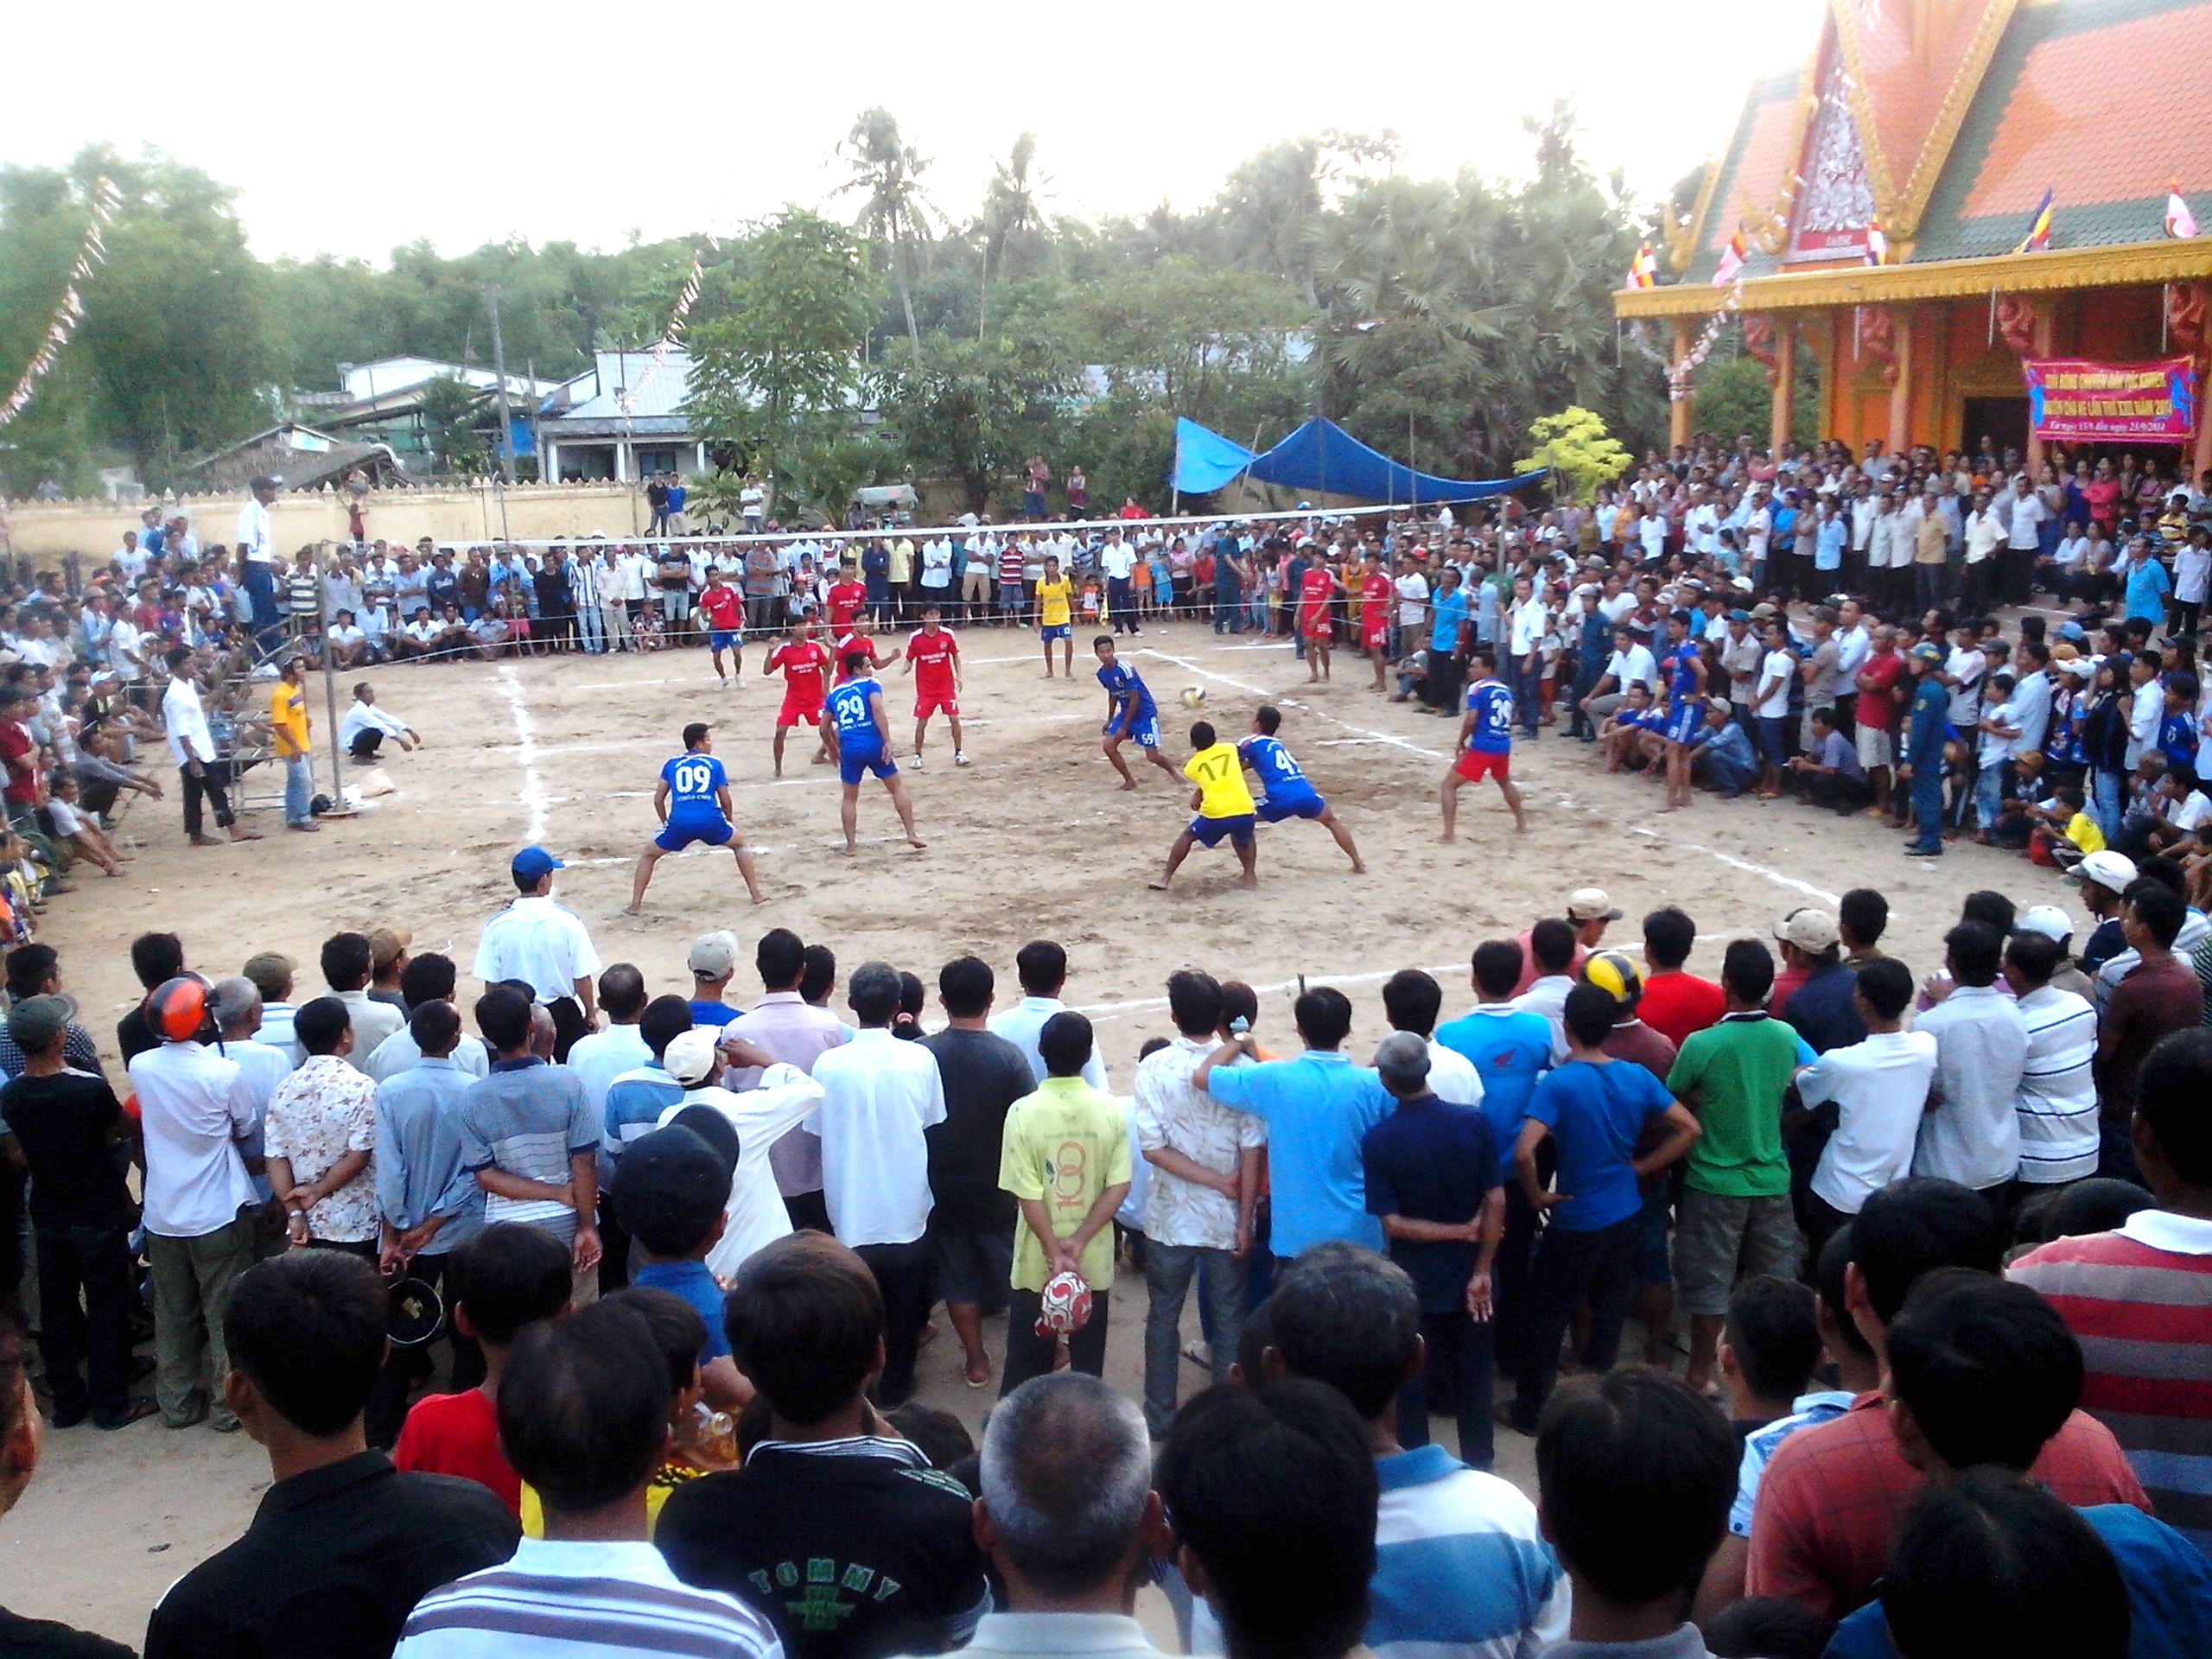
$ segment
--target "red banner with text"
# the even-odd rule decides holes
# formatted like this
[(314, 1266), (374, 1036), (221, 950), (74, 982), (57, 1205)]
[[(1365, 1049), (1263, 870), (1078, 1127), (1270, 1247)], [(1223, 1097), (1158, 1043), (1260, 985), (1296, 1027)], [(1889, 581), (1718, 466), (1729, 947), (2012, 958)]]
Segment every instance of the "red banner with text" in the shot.
[(2196, 365), (2190, 358), (2177, 358), (2137, 363), (2104, 363), (2072, 359), (2024, 359), (2022, 365), (2029, 399), (2031, 430), (2038, 440), (2189, 443), (2195, 435), (2198, 416), (2199, 385)]

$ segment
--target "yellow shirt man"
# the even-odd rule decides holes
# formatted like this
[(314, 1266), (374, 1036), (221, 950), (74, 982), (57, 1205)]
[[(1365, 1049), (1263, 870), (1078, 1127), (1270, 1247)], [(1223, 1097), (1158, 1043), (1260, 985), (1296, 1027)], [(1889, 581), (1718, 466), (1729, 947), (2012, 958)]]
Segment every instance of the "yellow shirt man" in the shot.
[[(1117, 1102), (1077, 1077), (1049, 1077), (1009, 1109), (1003, 1127), (1000, 1186), (1023, 1205), (1017, 1228), (1010, 1285), (1015, 1289), (1039, 1292), (1054, 1271), (1031, 1220), (1031, 1205), (1041, 1205), (1055, 1240), (1074, 1236), (1104, 1192), (1118, 1187), (1124, 1197), (1133, 1174), (1127, 1122)], [(1109, 1217), (1087, 1242), (1080, 1255), (1079, 1272), (1095, 1293), (1110, 1289), (1114, 1277), (1115, 1237)]]
[(270, 712), (274, 751), (280, 760), (305, 756), (310, 751), (310, 729), (304, 688), (281, 679), (272, 687)]
[(1040, 611), (1040, 626), (1045, 627), (1068, 626), (1071, 622), (1072, 583), (1069, 577), (1063, 574), (1057, 580), (1041, 579), (1036, 583), (1036, 594)]
[(1244, 778), (1242, 760), (1234, 746), (1221, 741), (1195, 753), (1184, 768), (1185, 775), (1197, 785), (1200, 794), (1199, 816), (1208, 818), (1231, 818), (1254, 816), (1256, 806)]

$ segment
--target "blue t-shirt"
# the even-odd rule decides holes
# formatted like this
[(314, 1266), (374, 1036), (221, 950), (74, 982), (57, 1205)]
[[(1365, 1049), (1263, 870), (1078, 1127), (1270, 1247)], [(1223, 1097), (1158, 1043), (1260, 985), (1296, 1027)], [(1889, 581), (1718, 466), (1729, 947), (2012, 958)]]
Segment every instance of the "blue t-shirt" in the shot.
[(635, 1268), (631, 1276), (631, 1283), (637, 1287), (666, 1290), (680, 1297), (699, 1312), (706, 1327), (706, 1341), (699, 1359), (702, 1365), (731, 1353), (724, 1327), (724, 1295), (712, 1274), (702, 1260), (648, 1263)]
[(2198, 750), (2196, 721), (2190, 713), (2186, 710), (2163, 715), (2157, 744), (2170, 765), (2186, 765), (2194, 768)]
[(717, 798), (719, 791), (727, 786), (727, 775), (720, 760), (709, 754), (690, 752), (668, 760), (662, 768), (661, 779), (669, 788), (669, 820), (709, 818), (720, 820), (721, 814)]
[(2140, 565), (2127, 569), (2126, 579), (2126, 617), (2162, 622), (2164, 615), (2164, 595), (2170, 591), (2171, 582), (2164, 564), (2155, 557), (2146, 557)]
[(1244, 762), (1261, 778), (1264, 797), (1277, 803), (1309, 798), (1315, 792), (1300, 766), (1280, 741), (1271, 736), (1255, 735), (1243, 739), (1238, 747)]
[(1464, 588), (1455, 588), (1451, 593), (1436, 594), (1431, 601), (1432, 621), (1431, 650), (1448, 653), (1456, 650), (1459, 641), (1459, 631), (1467, 620), (1468, 606)]
[(1465, 694), (1465, 709), (1476, 716), (1467, 747), (1475, 753), (1497, 754), (1509, 753), (1512, 747), (1511, 730), (1515, 703), (1510, 690), (1494, 678), (1485, 678), (1467, 688)]
[(880, 753), (882, 735), (876, 726), (869, 700), (881, 690), (874, 677), (864, 677), (834, 686), (826, 696), (826, 706), (835, 725), (841, 752), (856, 755)]
[(1208, 1093), (1219, 1103), (1261, 1117), (1268, 1123), (1273, 1222), (1269, 1249), (1277, 1257), (1293, 1257), (1318, 1243), (1341, 1239), (1381, 1254), (1385, 1243), (1379, 1222), (1366, 1211), (1362, 1148), (1363, 1135), (1390, 1111), (1393, 1103), (1372, 1070), (1356, 1066), (1341, 1052), (1309, 1051), (1292, 1060), (1216, 1068), (1208, 1077)]
[(690, 1004), (695, 1028), (719, 1027), (732, 1022), (740, 1017), (744, 1011), (719, 1001), (708, 1001), (694, 1000)]
[(1849, 531), (1848, 522), (1841, 514), (1821, 523), (1818, 528), (1815, 565), (1820, 570), (1833, 570), (1840, 569)]
[[(1367, 1208), (1373, 1215), (1462, 1224), (1478, 1215), (1490, 1192), (1502, 1184), (1496, 1147), (1489, 1121), (1478, 1108), (1446, 1103), (1432, 1095), (1399, 1103), (1396, 1109), (1365, 1134), (1362, 1147)], [(1431, 1242), (1391, 1239), (1387, 1252), (1414, 1280), (1424, 1313), (1459, 1312), (1479, 1253), (1473, 1242)]]
[(1481, 1108), (1491, 1125), (1499, 1156), (1501, 1180), (1510, 1178), (1511, 1160), (1532, 1090), (1551, 1062), (1552, 1038), (1550, 1024), (1541, 1014), (1488, 1004), (1495, 1012), (1478, 1011), (1437, 1028), (1434, 1040), (1473, 1064), (1484, 1089)]
[(1527, 1116), (1550, 1127), (1557, 1148), (1556, 1189), (1570, 1198), (1549, 1211), (1550, 1224), (1571, 1231), (1596, 1231), (1634, 1216), (1640, 1206), (1637, 1177), (1630, 1164), (1646, 1120), (1668, 1111), (1673, 1098), (1665, 1086), (1643, 1065), (1623, 1062), (1601, 1065), (1573, 1059), (1540, 1080), (1529, 1100)]
[(1096, 680), (1116, 701), (1116, 719), (1125, 717), (1132, 725), (1155, 717), (1158, 710), (1147, 687), (1135, 670), (1117, 659), (1111, 666), (1103, 665), (1096, 671)]

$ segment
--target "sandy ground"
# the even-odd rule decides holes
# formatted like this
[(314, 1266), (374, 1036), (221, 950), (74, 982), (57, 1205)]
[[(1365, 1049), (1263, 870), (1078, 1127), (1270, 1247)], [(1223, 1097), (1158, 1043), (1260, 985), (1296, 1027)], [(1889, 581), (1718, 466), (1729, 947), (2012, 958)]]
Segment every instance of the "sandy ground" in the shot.
[[(1188, 754), (1179, 691), (1202, 685), (1223, 734), (1239, 733), (1261, 700), (1284, 709), (1283, 738), (1357, 836), (1371, 874), (1356, 879), (1324, 830), (1298, 823), (1262, 831), (1260, 891), (1239, 891), (1229, 852), (1194, 852), (1172, 894), (1145, 890), (1186, 815), (1184, 791), (1134, 758), (1141, 788), (1122, 794), (1096, 747), (1105, 702), (1079, 649), (1075, 682), (1044, 682), (1033, 634), (984, 628), (966, 632), (969, 769), (955, 771), (946, 734), (932, 731), (925, 771), (908, 777), (927, 851), (907, 849), (880, 787), (863, 789), (858, 859), (841, 856), (835, 779), (794, 741), (783, 781), (771, 782), (768, 741), (780, 689), (757, 681), (757, 648), (739, 690), (718, 690), (701, 652), (385, 670), (374, 677), (383, 700), (428, 740), (384, 768), (397, 791), (314, 838), (283, 834), (274, 809), (250, 815), (264, 842), (205, 851), (184, 844), (174, 799), (137, 803), (122, 830), (143, 849), (119, 880), (86, 873), (79, 893), (56, 900), (42, 929), (103, 1046), (137, 995), (124, 946), (148, 927), (179, 931), (194, 967), (216, 976), (272, 947), (302, 960), (302, 998), (315, 993), (317, 946), (333, 931), (404, 923), (419, 950), (448, 949), (467, 974), (480, 926), (511, 894), (506, 858), (531, 839), (571, 861), (558, 892), (587, 921), (603, 958), (639, 963), (654, 994), (689, 990), (684, 951), (696, 933), (728, 926), (747, 944), (771, 923), (835, 946), (843, 970), (877, 957), (923, 975), (964, 950), (993, 963), (1010, 997), (1014, 951), (1033, 937), (1060, 939), (1072, 960), (1068, 1001), (1092, 1014), (1115, 1079), (1125, 1081), (1143, 1041), (1166, 1032), (1163, 980), (1186, 963), (1261, 988), (1262, 1041), (1294, 1052), (1288, 1007), (1300, 976), (1342, 983), (1356, 1001), (1355, 1047), (1383, 1034), (1379, 982), (1406, 965), (1437, 971), (1458, 1014), (1471, 945), (1560, 910), (1570, 888), (1600, 884), (1628, 914), (1616, 935), (1634, 950), (1637, 917), (1663, 902), (1683, 905), (1704, 929), (1694, 968), (1714, 972), (1725, 939), (1857, 885), (1879, 886), (1892, 900), (1891, 952), (1927, 970), (1962, 893), (1984, 885), (2066, 903), (2061, 884), (2015, 857), (1960, 845), (1932, 865), (1904, 858), (1897, 835), (1787, 803), (1714, 801), (1662, 818), (1656, 785), (1599, 774), (1590, 752), (1551, 733), (1515, 755), (1533, 830), (1518, 837), (1488, 785), (1465, 791), (1459, 845), (1438, 847), (1436, 794), (1452, 728), (1368, 690), (1369, 665), (1338, 657), (1336, 683), (1313, 688), (1287, 646), (1246, 645), (1185, 625), (1147, 631), (1133, 658), (1161, 702), (1177, 766)], [(257, 1448), (200, 1429), (171, 1433), (152, 1420), (111, 1436), (81, 1428), (48, 1436), (46, 1464), (23, 1503), (0, 1523), (0, 1604), (136, 1642), (162, 1587), (242, 1528), (267, 1480)], [(650, 792), (684, 721), (710, 720), (771, 902), (754, 911), (723, 853), (664, 861), (641, 918), (625, 917), (632, 857), (653, 826)], [(961, 1388), (950, 1332), (924, 1353), (924, 1397), (978, 1425), (988, 1395)], [(1126, 1281), (1116, 1295), (1109, 1375), (1136, 1387), (1142, 1286)], [(902, 755), (911, 734), (907, 681), (887, 683)], [(1525, 1478), (1529, 1443), (1500, 1431), (1501, 1470)], [(319, 686), (313, 697), (317, 741), (327, 734)]]

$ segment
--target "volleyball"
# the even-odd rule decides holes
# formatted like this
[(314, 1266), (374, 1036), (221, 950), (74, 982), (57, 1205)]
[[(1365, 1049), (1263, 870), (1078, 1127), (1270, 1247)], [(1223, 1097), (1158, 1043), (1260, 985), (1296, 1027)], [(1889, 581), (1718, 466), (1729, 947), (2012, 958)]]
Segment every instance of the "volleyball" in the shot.
[(1063, 1271), (1050, 1277), (1039, 1293), (1039, 1315), (1036, 1322), (1036, 1333), (1041, 1337), (1074, 1334), (1084, 1327), (1092, 1311), (1092, 1292), (1086, 1281), (1078, 1274)]
[(1185, 689), (1180, 694), (1180, 702), (1186, 709), (1196, 711), (1205, 705), (1208, 695), (1202, 687), (1192, 686)]

